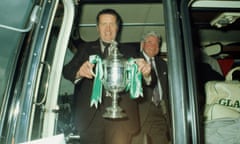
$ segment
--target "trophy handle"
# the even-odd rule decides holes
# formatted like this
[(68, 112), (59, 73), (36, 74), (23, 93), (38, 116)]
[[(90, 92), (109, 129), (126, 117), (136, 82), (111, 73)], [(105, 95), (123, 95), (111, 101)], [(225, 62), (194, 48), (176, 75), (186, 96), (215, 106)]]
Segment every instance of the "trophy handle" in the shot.
[(128, 61), (126, 65), (127, 65), (126, 71), (127, 75), (126, 80), (126, 85), (129, 85), (129, 83), (131, 80), (131, 76), (132, 70), (131, 69), (131, 65)]

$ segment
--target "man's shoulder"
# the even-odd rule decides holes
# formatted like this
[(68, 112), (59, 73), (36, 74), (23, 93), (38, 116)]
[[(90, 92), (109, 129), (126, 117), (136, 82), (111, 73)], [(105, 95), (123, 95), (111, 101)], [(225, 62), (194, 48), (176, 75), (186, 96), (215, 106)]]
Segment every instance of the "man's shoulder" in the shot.
[(82, 52), (85, 53), (83, 52), (88, 53), (90, 51), (96, 51), (97, 48), (98, 50), (100, 46), (99, 41), (85, 41), (80, 44), (79, 43), (78, 51), (80, 52)]
[(163, 59), (160, 55), (160, 54), (156, 56), (157, 60), (163, 63), (167, 63), (167, 61)]
[(88, 47), (97, 46), (99, 45), (99, 41), (97, 40), (93, 41), (86, 41), (81, 44), (80, 47), (81, 49), (81, 46), (84, 48)]
[(121, 53), (128, 57), (136, 57), (139, 53), (139, 43), (123, 43), (119, 44), (119, 49)]
[(161, 68), (162, 69), (166, 70), (167, 68), (167, 61), (163, 59), (160, 55), (157, 55), (155, 58), (157, 65), (159, 65)]

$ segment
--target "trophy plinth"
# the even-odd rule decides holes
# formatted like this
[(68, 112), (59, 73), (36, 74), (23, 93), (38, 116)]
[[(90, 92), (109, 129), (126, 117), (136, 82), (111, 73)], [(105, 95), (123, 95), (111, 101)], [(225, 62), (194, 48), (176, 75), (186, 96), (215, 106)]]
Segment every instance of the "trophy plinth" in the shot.
[(123, 57), (118, 51), (117, 47), (116, 46), (117, 44), (114, 40), (111, 44), (111, 48), (113, 51), (107, 58), (103, 60), (103, 83), (105, 90), (111, 93), (112, 100), (112, 104), (111, 106), (106, 108), (106, 113), (103, 114), (103, 117), (106, 118), (114, 119), (119, 118), (124, 118), (128, 116), (123, 112), (122, 108), (118, 105), (118, 100), (119, 96), (118, 93), (124, 90), (128, 82), (127, 79), (127, 60), (123, 58)]
[(126, 112), (125, 114), (120, 106), (118, 106), (118, 97), (119, 97), (117, 92), (113, 92), (112, 101), (112, 106), (106, 108), (106, 111), (103, 115), (104, 118), (110, 118), (112, 119), (123, 118), (127, 117)]

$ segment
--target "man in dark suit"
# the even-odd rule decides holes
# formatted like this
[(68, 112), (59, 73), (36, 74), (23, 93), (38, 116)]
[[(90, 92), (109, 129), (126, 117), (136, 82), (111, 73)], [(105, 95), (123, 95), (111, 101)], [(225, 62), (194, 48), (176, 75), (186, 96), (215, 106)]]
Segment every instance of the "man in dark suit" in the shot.
[[(127, 119), (105, 119), (101, 116), (105, 113), (105, 108), (111, 105), (112, 100), (111, 97), (102, 96), (103, 99), (101, 104), (99, 104), (97, 109), (90, 106), (90, 97), (92, 92), (93, 82), (94, 77), (93, 73), (95, 65), (89, 62), (89, 55), (98, 55), (103, 58), (105, 47), (107, 45), (113, 40), (117, 40), (117, 35), (120, 29), (121, 22), (121, 18), (115, 10), (111, 9), (104, 9), (98, 13), (96, 21), (97, 21), (97, 30), (99, 35), (99, 39), (93, 42), (88, 42), (82, 45), (73, 58), (68, 64), (64, 66), (63, 72), (64, 78), (71, 80), (75, 84), (74, 95), (74, 121), (77, 128), (80, 134), (80, 144), (131, 144), (132, 135), (136, 133), (139, 129), (139, 120), (138, 109), (136, 101), (130, 98), (128, 93), (124, 92), (120, 92), (120, 99), (119, 103), (120, 107), (124, 109), (127, 115)], [(150, 75), (151, 67), (144, 59), (140, 59), (136, 62), (144, 78), (145, 79), (149, 79)], [(122, 54), (127, 58), (136, 56), (136, 51), (129, 47), (119, 44), (117, 47)]]
[(144, 137), (145, 135), (149, 138), (148, 140), (150, 144), (156, 144), (161, 143), (166, 144), (170, 141), (169, 138), (170, 133), (169, 132), (170, 124), (168, 100), (168, 85), (167, 66), (167, 62), (160, 57), (160, 49), (162, 40), (159, 34), (153, 31), (151, 31), (144, 34), (142, 39), (140, 48), (141, 54), (140, 56), (142, 57), (151, 64), (152, 68), (156, 75), (157, 79), (157, 83), (148, 86), (144, 86), (143, 92), (144, 96), (139, 102), (139, 107), (141, 122), (141, 131), (140, 136)]

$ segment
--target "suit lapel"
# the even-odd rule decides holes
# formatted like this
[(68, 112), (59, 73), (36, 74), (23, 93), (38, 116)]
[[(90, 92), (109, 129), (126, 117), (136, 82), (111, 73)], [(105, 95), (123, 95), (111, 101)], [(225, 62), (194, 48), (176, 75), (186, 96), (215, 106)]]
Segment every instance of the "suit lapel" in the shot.
[(154, 58), (156, 67), (159, 77), (161, 83), (163, 83), (163, 79), (164, 75), (165, 71), (164, 73), (164, 68), (160, 66), (164, 66), (162, 63), (162, 62), (159, 57), (156, 57)]
[(92, 42), (87, 46), (86, 47), (87, 52), (88, 50), (88, 55), (96, 55), (96, 54), (100, 56), (101, 58), (102, 56), (101, 48), (99, 40), (95, 40), (97, 41)]

